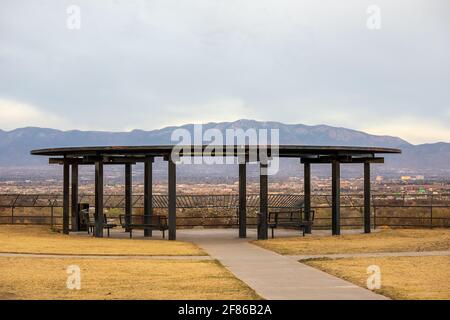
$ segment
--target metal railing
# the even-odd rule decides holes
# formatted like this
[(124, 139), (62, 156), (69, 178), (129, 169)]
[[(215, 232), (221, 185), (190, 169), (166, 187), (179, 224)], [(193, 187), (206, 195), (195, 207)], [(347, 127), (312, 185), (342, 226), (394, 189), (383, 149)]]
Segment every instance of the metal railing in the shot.
[[(371, 217), (373, 227), (385, 226), (398, 227), (450, 227), (450, 194), (412, 194), (385, 193), (371, 195)], [(177, 195), (177, 208), (183, 210), (177, 214), (177, 225), (181, 227), (206, 226), (235, 227), (238, 223), (237, 213), (238, 203), (238, 195), (231, 194), (223, 195), (185, 195)], [(62, 194), (0, 194), (0, 224), (31, 224), (62, 225)], [(363, 223), (363, 213), (364, 203), (362, 194), (341, 194), (341, 227), (361, 227)], [(316, 211), (314, 228), (329, 228), (331, 223), (331, 195), (322, 195), (312, 195), (312, 202), (311, 209)], [(269, 206), (271, 211), (286, 209), (297, 209), (302, 207), (304, 197), (300, 194), (269, 194)], [(118, 216), (123, 210), (125, 201), (123, 195), (104, 195), (104, 208), (110, 216)], [(256, 225), (259, 202), (259, 195), (249, 194), (247, 198), (248, 226)], [(164, 210), (167, 206), (167, 195), (153, 195), (153, 206), (155, 210)], [(138, 212), (143, 210), (143, 195), (133, 195), (133, 206)], [(86, 194), (79, 197), (79, 203), (84, 202), (94, 206), (94, 195)], [(201, 214), (196, 213), (196, 209), (201, 209)]]

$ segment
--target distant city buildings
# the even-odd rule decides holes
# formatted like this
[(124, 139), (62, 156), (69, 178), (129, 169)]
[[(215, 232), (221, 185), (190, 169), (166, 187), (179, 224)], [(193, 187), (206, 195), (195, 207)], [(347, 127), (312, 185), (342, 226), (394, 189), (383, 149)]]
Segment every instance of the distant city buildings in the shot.
[(424, 175), (419, 175), (413, 176), (405, 175), (400, 177), (400, 180), (404, 182), (413, 181), (423, 181), (425, 179)]
[[(450, 181), (428, 177), (425, 181), (425, 175), (405, 175), (392, 177), (377, 175), (372, 184), (373, 193), (430, 194), (428, 193), (450, 194)], [(33, 179), (22, 179), (15, 181), (11, 179), (0, 181), (0, 194), (44, 194), (48, 193), (61, 194), (62, 190), (60, 181), (53, 178), (44, 177)], [(237, 177), (231, 177), (226, 181), (219, 181), (207, 178), (202, 181), (192, 181), (188, 179), (177, 181), (178, 194), (229, 194), (238, 192)], [(269, 179), (269, 192), (284, 194), (303, 194), (303, 179), (302, 175), (285, 179)], [(355, 178), (341, 177), (341, 193), (356, 194), (361, 193), (363, 189), (364, 179), (360, 176)], [(330, 177), (324, 178), (315, 175), (311, 177), (312, 193), (318, 195), (331, 193), (331, 181)], [(124, 182), (106, 178), (104, 189), (106, 194), (124, 194)], [(93, 194), (94, 186), (91, 180), (80, 178), (79, 194)], [(247, 188), (247, 194), (259, 194), (259, 185), (257, 179), (249, 174)], [(155, 181), (153, 186), (154, 194), (167, 194), (167, 183)], [(134, 194), (143, 194), (143, 183), (136, 178), (136, 183), (133, 187)]]

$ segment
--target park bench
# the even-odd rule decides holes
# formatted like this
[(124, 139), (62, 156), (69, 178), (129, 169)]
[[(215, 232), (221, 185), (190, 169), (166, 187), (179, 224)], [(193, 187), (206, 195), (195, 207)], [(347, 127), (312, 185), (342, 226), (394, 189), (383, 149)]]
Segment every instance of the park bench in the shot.
[[(87, 230), (88, 234), (92, 233), (94, 236), (95, 225), (95, 221), (94, 216), (90, 215), (89, 210), (83, 210), (81, 211), (83, 220), (82, 223), (83, 223), (87, 226)], [(117, 227), (117, 224), (115, 224), (113, 219), (108, 219), (108, 218), (105, 213), (104, 216), (103, 229), (107, 229), (107, 235), (109, 238), (110, 234), (110, 229)]]
[(278, 227), (298, 229), (302, 231), (303, 236), (305, 236), (305, 231), (307, 228), (312, 226), (314, 222), (315, 212), (314, 210), (311, 210), (311, 219), (306, 221), (303, 217), (303, 210), (300, 211), (281, 211), (269, 213), (268, 225), (271, 229), (272, 238), (274, 238), (274, 229)]
[(168, 229), (167, 218), (166, 216), (158, 215), (149, 216), (137, 215), (119, 215), (121, 226), (130, 234), (130, 238), (132, 238), (132, 233), (133, 229), (150, 230), (157, 230), (161, 231), (164, 239), (165, 237), (165, 231)]

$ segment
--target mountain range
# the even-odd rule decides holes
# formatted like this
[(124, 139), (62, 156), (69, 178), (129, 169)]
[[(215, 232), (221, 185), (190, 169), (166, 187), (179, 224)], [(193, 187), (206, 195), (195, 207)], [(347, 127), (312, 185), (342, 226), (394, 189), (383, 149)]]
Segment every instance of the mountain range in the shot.
[[(203, 125), (203, 130), (214, 128), (224, 133), (226, 129), (279, 129), (280, 144), (326, 145), (365, 146), (393, 147), (402, 149), (402, 154), (387, 156), (384, 168), (391, 171), (439, 176), (450, 176), (450, 143), (444, 142), (414, 145), (398, 137), (374, 135), (351, 129), (321, 125), (285, 124), (277, 122), (264, 122), (243, 119), (232, 122), (207, 123)], [(172, 126), (150, 131), (138, 130), (127, 132), (83, 131), (76, 130), (64, 131), (54, 129), (33, 127), (20, 128), (10, 131), (0, 130), (0, 166), (5, 167), (35, 166), (48, 164), (47, 159), (30, 155), (30, 150), (41, 148), (73, 146), (144, 145), (172, 144), (171, 135), (174, 129), (183, 128), (193, 132), (194, 124), (187, 124), (182, 126)]]

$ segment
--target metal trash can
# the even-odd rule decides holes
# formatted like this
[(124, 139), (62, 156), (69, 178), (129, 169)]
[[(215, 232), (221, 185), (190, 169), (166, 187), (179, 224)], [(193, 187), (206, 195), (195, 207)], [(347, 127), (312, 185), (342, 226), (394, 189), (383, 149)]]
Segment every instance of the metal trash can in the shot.
[(78, 230), (81, 231), (87, 231), (88, 225), (87, 227), (89, 216), (89, 207), (90, 209), (89, 203), (79, 203), (78, 206)]

